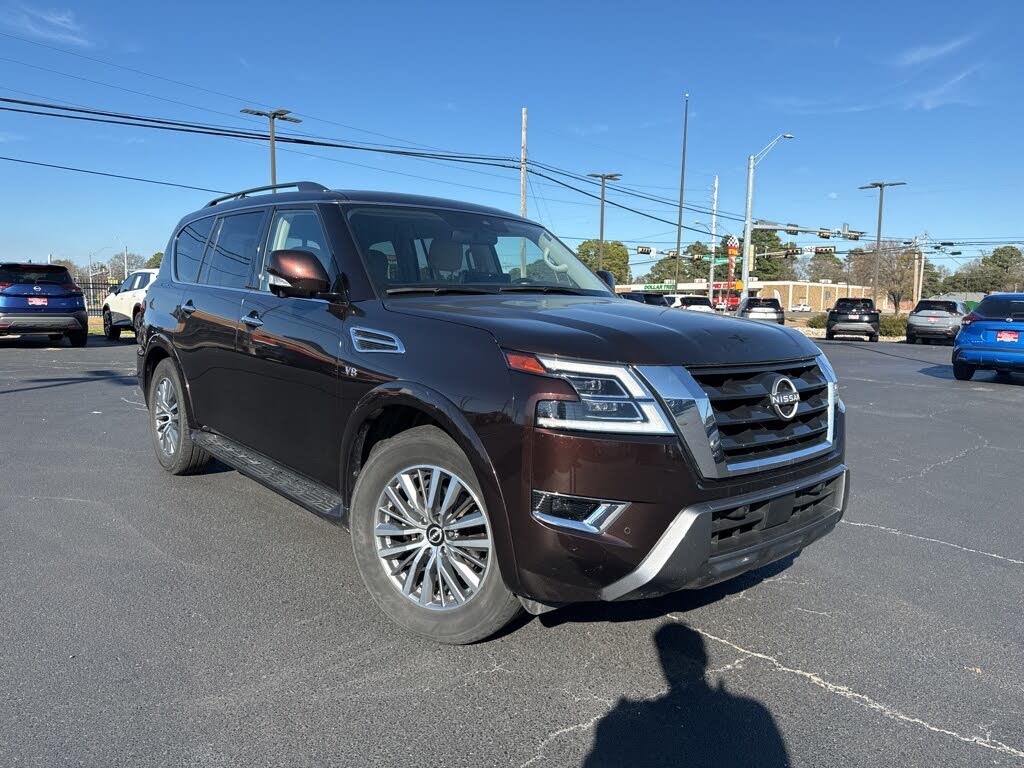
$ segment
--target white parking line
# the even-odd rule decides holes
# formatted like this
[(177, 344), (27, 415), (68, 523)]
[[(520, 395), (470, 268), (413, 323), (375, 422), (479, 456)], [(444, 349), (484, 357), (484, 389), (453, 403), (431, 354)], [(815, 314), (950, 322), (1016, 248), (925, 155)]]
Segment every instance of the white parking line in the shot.
[(859, 522), (843, 519), (841, 523), (852, 526), (876, 529), (899, 536), (915, 539), (950, 547), (973, 554), (978, 554), (1018, 565), (1024, 565), (1024, 561), (997, 554), (965, 547), (954, 543), (904, 532), (888, 527), (874, 524)]

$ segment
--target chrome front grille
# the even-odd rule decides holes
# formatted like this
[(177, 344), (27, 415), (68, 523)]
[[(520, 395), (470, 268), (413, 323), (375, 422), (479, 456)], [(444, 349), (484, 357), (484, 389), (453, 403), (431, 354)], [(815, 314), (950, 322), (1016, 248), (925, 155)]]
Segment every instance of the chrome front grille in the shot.
[[(828, 382), (814, 358), (797, 362), (759, 366), (690, 369), (689, 372), (708, 397), (719, 433), (720, 447), (727, 465), (776, 457), (819, 444), (826, 440), (830, 429), (830, 403)], [(783, 418), (771, 404), (772, 386), (783, 376), (793, 382), (800, 399), (793, 419)]]
[[(671, 416), (678, 434), (704, 478), (718, 479), (768, 470), (814, 458), (833, 449), (836, 406), (835, 377), (826, 359), (821, 356), (786, 362), (749, 365), (682, 368), (667, 366), (641, 366), (636, 369), (651, 386)], [(799, 393), (799, 401), (787, 405), (777, 402), (783, 413), (773, 405), (773, 390), (780, 390), (782, 378), (788, 380), (785, 391)]]

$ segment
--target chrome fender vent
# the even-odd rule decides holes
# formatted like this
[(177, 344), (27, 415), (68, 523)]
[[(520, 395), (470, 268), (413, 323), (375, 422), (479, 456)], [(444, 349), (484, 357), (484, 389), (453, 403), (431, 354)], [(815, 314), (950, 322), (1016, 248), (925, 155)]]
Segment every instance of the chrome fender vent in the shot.
[(355, 351), (369, 353), (404, 353), (405, 349), (403, 344), (397, 336), (386, 332), (360, 327), (354, 327), (349, 330)]

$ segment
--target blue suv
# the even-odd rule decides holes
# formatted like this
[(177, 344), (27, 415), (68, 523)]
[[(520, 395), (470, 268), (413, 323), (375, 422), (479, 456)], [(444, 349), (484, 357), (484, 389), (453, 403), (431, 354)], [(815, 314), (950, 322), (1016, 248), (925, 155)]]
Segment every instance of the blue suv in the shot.
[(955, 379), (970, 380), (977, 370), (993, 370), (1005, 375), (1013, 371), (1024, 372), (1024, 294), (1014, 293), (989, 295), (969, 314), (962, 319), (962, 327), (955, 340), (952, 358)]
[(38, 264), (0, 263), (0, 336), (7, 335), (46, 334), (53, 341), (58, 341), (66, 335), (73, 347), (85, 347), (88, 339), (88, 314), (82, 290), (76, 285), (67, 269), (62, 266)]

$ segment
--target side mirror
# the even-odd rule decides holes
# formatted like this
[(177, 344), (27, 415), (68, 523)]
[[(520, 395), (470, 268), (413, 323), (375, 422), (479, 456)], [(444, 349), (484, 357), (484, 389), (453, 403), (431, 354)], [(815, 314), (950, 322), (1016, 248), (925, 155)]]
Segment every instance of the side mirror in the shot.
[(114, 295), (118, 295), (119, 294), (121, 289), (119, 285), (111, 286), (109, 292)]
[(308, 298), (330, 291), (330, 281), (325, 269), (317, 257), (311, 251), (286, 249), (273, 251), (270, 255), (266, 270), (269, 275), (283, 280), (285, 284), (271, 285), (271, 290), (281, 295)]
[(596, 274), (613, 292), (615, 288), (616, 284), (614, 275), (609, 270), (598, 270)]

